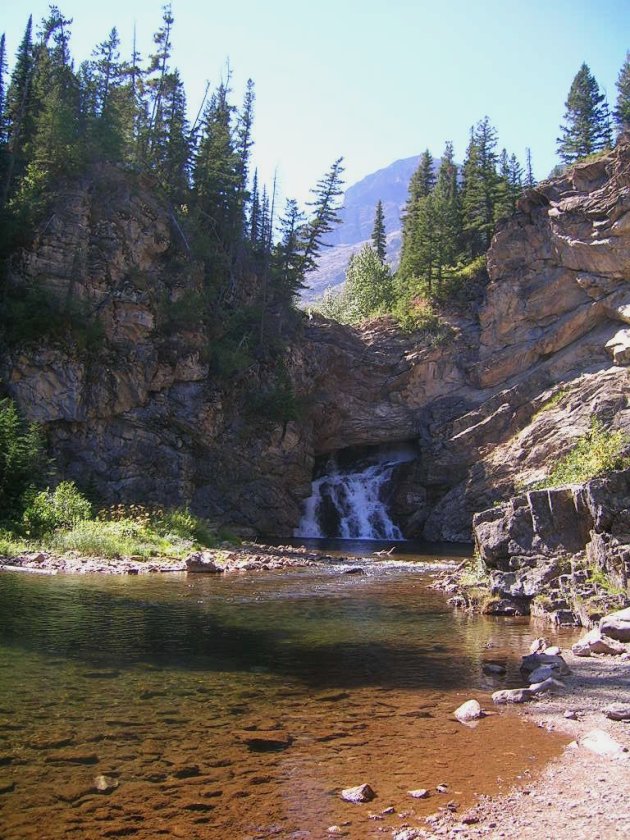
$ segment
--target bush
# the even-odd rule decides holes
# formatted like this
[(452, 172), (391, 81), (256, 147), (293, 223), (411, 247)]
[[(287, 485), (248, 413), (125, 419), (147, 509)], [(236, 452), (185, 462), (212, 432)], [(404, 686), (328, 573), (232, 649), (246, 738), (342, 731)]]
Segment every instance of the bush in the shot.
[(54, 490), (48, 489), (33, 495), (24, 511), (22, 519), (23, 527), (26, 534), (31, 537), (40, 537), (57, 529), (68, 529), (73, 527), (83, 520), (88, 520), (92, 518), (92, 511), (91, 504), (80, 492), (73, 482), (66, 481), (59, 484)]
[(609, 471), (630, 466), (630, 457), (622, 453), (628, 442), (627, 436), (620, 430), (614, 431), (606, 430), (600, 420), (594, 418), (591, 422), (589, 430), (577, 443), (573, 449), (557, 463), (547, 478), (537, 484), (535, 489), (542, 489), (556, 487), (566, 484), (582, 483)]

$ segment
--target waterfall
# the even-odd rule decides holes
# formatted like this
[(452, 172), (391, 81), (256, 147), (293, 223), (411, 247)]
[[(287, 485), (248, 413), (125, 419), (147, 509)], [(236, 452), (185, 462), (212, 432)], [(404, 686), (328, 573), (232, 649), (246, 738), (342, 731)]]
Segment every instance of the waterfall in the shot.
[(397, 467), (416, 458), (418, 454), (410, 444), (381, 448), (357, 459), (330, 456), (312, 482), (312, 494), (304, 503), (304, 512), (294, 536), (305, 538), (336, 538), (387, 540), (403, 540), (403, 534), (390, 517), (387, 504), (391, 489), (391, 479)]

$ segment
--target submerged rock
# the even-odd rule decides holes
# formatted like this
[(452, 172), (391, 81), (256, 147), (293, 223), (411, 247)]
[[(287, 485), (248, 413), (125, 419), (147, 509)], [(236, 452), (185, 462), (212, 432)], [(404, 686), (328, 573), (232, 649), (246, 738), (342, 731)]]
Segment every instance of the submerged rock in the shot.
[(468, 722), (477, 720), (484, 716), (484, 713), (478, 701), (473, 699), (467, 701), (455, 710), (454, 715), (460, 722)]
[(366, 803), (371, 801), (377, 796), (369, 784), (365, 783), (361, 785), (341, 790), (340, 796), (343, 800), (354, 803)]

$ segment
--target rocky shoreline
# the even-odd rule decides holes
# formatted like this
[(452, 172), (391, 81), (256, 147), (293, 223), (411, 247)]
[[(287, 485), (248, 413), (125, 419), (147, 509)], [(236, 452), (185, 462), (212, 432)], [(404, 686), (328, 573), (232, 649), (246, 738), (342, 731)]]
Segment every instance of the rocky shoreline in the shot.
[(270, 546), (261, 544), (247, 543), (240, 546), (227, 545), (222, 548), (192, 552), (184, 560), (165, 557), (148, 558), (140, 557), (124, 557), (108, 558), (87, 556), (74, 552), (59, 554), (46, 551), (29, 551), (13, 557), (0, 557), (0, 570), (39, 574), (104, 574), (129, 575), (171, 573), (221, 573), (259, 571), (309, 566), (322, 562), (340, 558), (301, 547), (283, 546)]
[(562, 651), (562, 657), (569, 671), (555, 686), (537, 696), (534, 702), (519, 707), (519, 712), (540, 727), (564, 734), (571, 739), (563, 754), (534, 778), (526, 771), (520, 784), (505, 795), (496, 797), (481, 796), (477, 804), (463, 814), (443, 809), (428, 818), (426, 827), (405, 829), (395, 835), (395, 840), (444, 837), (465, 839), (517, 837), (537, 839), (553, 836), (557, 840), (580, 840), (626, 838), (630, 833), (630, 800), (627, 794), (630, 781), (630, 653), (613, 657), (605, 654), (580, 656), (570, 651)]

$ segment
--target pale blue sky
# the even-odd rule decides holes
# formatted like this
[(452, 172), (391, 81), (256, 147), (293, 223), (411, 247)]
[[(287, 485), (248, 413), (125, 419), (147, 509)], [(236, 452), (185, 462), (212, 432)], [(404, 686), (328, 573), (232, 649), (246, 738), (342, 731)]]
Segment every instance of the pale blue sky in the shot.
[[(233, 71), (234, 100), (240, 102), (246, 78), (251, 76), (256, 84), (255, 161), (268, 182), (277, 166), (282, 194), (306, 200), (308, 190), (338, 156), (344, 155), (347, 185), (397, 159), (420, 153), (426, 146), (438, 157), (447, 138), (454, 142), (457, 159), (463, 159), (470, 125), (487, 114), (498, 130), (500, 143), (524, 160), (526, 146), (531, 147), (536, 177), (545, 177), (557, 161), (554, 148), (569, 86), (582, 61), (586, 61), (613, 105), (616, 94), (615, 81), (630, 44), (630, 0), (401, 0), (235, 1), (174, 0), (173, 64), (179, 67), (186, 85), (191, 113), (197, 110), (207, 79), (216, 84), (229, 58)], [(130, 48), (134, 22), (143, 59), (150, 52), (152, 35), (162, 22), (160, 0), (111, 0), (89, 6), (77, 0), (58, 0), (62, 13), (73, 18), (72, 51), (77, 62), (85, 58), (116, 24), (126, 53)], [(0, 0), (0, 31), (5, 31), (11, 64), (30, 10), (37, 25), (47, 11), (49, 2)]]

